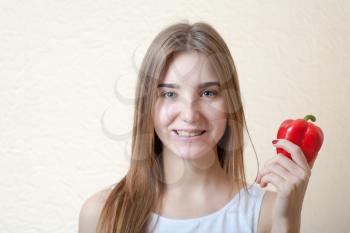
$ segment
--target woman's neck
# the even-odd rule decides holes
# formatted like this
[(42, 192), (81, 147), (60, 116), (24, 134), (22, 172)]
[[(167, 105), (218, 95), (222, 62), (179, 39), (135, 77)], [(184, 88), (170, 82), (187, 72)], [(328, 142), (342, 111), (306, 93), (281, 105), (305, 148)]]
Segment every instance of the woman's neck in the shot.
[(195, 159), (185, 159), (171, 153), (170, 151), (164, 150), (163, 153), (163, 165), (165, 177), (165, 181), (166, 193), (180, 197), (184, 195), (189, 198), (205, 198), (213, 193), (221, 190), (225, 187), (232, 187), (232, 181), (220, 165), (216, 152), (212, 152)]

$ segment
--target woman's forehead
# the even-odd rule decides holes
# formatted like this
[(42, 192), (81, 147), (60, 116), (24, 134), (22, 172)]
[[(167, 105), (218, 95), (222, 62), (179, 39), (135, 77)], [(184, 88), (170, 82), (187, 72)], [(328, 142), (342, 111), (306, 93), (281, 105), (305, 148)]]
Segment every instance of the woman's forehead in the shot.
[(219, 81), (217, 77), (213, 71), (212, 66), (209, 59), (207, 58), (205, 54), (198, 52), (182, 52), (175, 55), (172, 60), (167, 66), (163, 76), (160, 81), (160, 83), (185, 83), (190, 84), (201, 83), (206, 82)]

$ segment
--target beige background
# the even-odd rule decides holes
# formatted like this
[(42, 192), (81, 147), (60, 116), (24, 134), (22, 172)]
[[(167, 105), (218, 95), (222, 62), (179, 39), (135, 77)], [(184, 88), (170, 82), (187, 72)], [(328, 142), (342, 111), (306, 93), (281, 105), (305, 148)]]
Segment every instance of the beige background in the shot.
[[(304, 203), (301, 228), (303, 233), (350, 233), (349, 162), (348, 152), (350, 100), (350, 83), (348, 75), (350, 70), (350, 3), (344, 0), (278, 1), (196, 1), (192, 0), (174, 1), (45, 1), (38, 0), (24, 1), (1, 0), (0, 5), (0, 200), (0, 232), (6, 233), (15, 232), (77, 232), (79, 208), (89, 196), (108, 185), (118, 181), (127, 170), (130, 150), (130, 135), (133, 106), (132, 100), (138, 67), (150, 42), (160, 30), (172, 23), (187, 19), (192, 23), (201, 19), (213, 25), (223, 37), (229, 46), (237, 66), (248, 125), (261, 168), (265, 161), (276, 154), (270, 140), (275, 138), (279, 124), (286, 118), (300, 118), (309, 113), (315, 114), (319, 126), (324, 130), (325, 140), (312, 174)], [(257, 166), (251, 143), (246, 142), (246, 166), (249, 183), (254, 181)]]

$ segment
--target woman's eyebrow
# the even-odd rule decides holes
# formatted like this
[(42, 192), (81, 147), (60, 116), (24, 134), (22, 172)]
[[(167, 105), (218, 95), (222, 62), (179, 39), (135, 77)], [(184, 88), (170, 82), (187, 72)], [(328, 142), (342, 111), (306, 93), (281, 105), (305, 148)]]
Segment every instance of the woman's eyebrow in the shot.
[[(205, 82), (198, 85), (199, 88), (202, 88), (212, 86), (216, 86), (220, 87), (220, 86), (219, 82), (213, 81), (215, 82)], [(170, 83), (160, 83), (159, 85), (158, 83), (158, 88), (163, 87), (173, 88), (178, 89), (180, 86), (176, 84)]]

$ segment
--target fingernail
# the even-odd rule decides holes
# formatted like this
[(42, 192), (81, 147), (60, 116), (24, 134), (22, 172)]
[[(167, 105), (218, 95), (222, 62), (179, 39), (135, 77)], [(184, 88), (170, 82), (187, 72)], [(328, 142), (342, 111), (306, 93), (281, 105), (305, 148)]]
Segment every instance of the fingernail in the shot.
[(258, 175), (255, 179), (255, 182), (258, 183), (259, 183), (258, 180), (259, 176)]
[(276, 144), (278, 141), (279, 140), (274, 140), (273, 139), (272, 144)]

